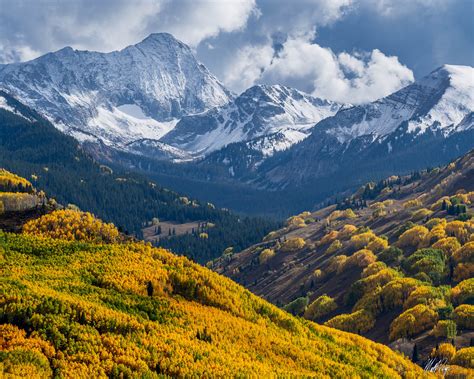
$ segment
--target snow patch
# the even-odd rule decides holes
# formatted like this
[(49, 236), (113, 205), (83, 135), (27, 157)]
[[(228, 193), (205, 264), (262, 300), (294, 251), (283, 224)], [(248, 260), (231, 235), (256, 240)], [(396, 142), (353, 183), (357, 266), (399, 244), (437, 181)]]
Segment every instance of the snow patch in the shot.
[(10, 112), (25, 119), (30, 122), (36, 121), (35, 120), (24, 115), (20, 112), (8, 104), (8, 103), (7, 99), (2, 96), (0, 96), (0, 108)]
[[(278, 85), (258, 85), (249, 89), (242, 94), (233, 102), (222, 107), (216, 108), (196, 117), (196, 123), (213, 125), (206, 131), (195, 132), (188, 127), (193, 117), (188, 118), (181, 131), (180, 124), (177, 125), (176, 129), (164, 138), (165, 142), (196, 154), (207, 154), (225, 147), (229, 144), (257, 140), (261, 137), (270, 136), (261, 147), (264, 155), (269, 157), (275, 151), (283, 150), (300, 141), (309, 135), (313, 126), (323, 119), (334, 115), (340, 109), (341, 104), (315, 98), (309, 95), (294, 89)], [(277, 136), (283, 140), (278, 140)]]
[(117, 107), (118, 110), (128, 115), (137, 119), (150, 119), (137, 104), (124, 104)]
[(104, 143), (117, 147), (122, 147), (126, 144), (139, 139), (152, 139), (157, 140), (174, 128), (178, 120), (176, 119), (166, 122), (160, 122), (150, 118), (137, 118), (130, 115), (117, 108), (113, 107), (110, 109), (101, 106), (97, 108), (97, 115), (90, 119), (85, 130), (90, 133), (99, 136)]

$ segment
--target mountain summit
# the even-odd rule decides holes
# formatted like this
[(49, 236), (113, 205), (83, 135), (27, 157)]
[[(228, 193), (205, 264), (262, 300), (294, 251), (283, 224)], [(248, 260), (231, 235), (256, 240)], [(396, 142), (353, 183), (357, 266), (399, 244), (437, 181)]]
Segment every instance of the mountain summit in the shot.
[(185, 115), (202, 112), (228, 102), (233, 96), (194, 56), (190, 48), (167, 33), (152, 34), (138, 44), (127, 47), (120, 51), (105, 53), (73, 50), (70, 46), (30, 61), (0, 66), (0, 87), (49, 118), (57, 127), (80, 140), (99, 140), (115, 147), (142, 138), (158, 139), (172, 128), (178, 119)]
[(412, 84), (386, 97), (370, 103), (342, 109), (335, 115), (321, 121), (313, 128), (310, 136), (280, 156), (273, 157), (259, 174), (267, 185), (285, 187), (320, 181), (325, 178), (334, 183), (344, 178), (345, 185), (360, 183), (371, 178), (386, 176), (394, 172), (404, 172), (444, 163), (472, 149), (472, 143), (474, 136), (474, 67), (445, 65)]
[(263, 137), (279, 134), (279, 139), (273, 140), (271, 145), (261, 151), (268, 150), (266, 155), (271, 155), (272, 150), (282, 150), (303, 139), (310, 134), (310, 129), (318, 122), (327, 117), (334, 115), (340, 108), (341, 104), (316, 98), (292, 88), (279, 85), (256, 85), (246, 90), (232, 102), (223, 106), (212, 109), (206, 113), (185, 117), (179, 122), (173, 130), (164, 137), (162, 141), (194, 153), (206, 154), (224, 147), (231, 143), (246, 142)]
[(336, 118), (332, 119), (328, 133), (336, 137), (339, 142), (343, 143), (364, 135), (371, 135), (376, 138), (386, 136), (396, 130), (404, 122), (408, 122), (408, 132), (424, 133), (427, 129), (438, 130), (442, 129), (446, 135), (455, 131), (466, 115), (474, 111), (474, 68), (467, 66), (444, 65), (418, 81), (386, 97), (366, 105), (362, 105), (341, 111)]

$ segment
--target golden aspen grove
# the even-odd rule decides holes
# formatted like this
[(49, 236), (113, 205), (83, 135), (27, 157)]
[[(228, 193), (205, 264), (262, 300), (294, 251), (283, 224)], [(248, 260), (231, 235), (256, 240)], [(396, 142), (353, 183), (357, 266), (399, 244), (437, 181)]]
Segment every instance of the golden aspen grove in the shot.
[(474, 379), (474, 22), (474, 0), (0, 0), (0, 379), (142, 379), (187, 378), (448, 379)]
[[(329, 328), (291, 315), (251, 293), (231, 280), (160, 248), (153, 248), (150, 244), (123, 238), (112, 224), (103, 223), (90, 214), (71, 209), (57, 209), (25, 223), (23, 233), (17, 234), (0, 231), (0, 371), (5, 378), (88, 378), (217, 377), (267, 377), (271, 376), (416, 378), (430, 375), (401, 355), (384, 346), (356, 335)], [(291, 241), (290, 248), (297, 248), (301, 243)]]
[[(259, 244), (241, 253), (222, 257), (213, 263), (212, 268), (245, 285), (254, 292), (280, 305), (293, 314), (334, 328), (359, 334), (391, 346), (422, 366), (430, 365), (430, 359), (446, 368), (446, 377), (474, 377), (474, 193), (473, 189), (474, 152), (443, 168), (422, 173), (419, 178), (394, 179), (398, 184), (385, 181), (373, 198), (363, 195), (376, 184), (366, 185), (351, 198), (316, 212), (301, 214), (288, 219), (286, 227), (271, 233)], [(440, 359), (447, 347), (440, 344), (450, 344), (450, 359)], [(266, 259), (255, 260), (257, 255)], [(444, 346), (439, 352), (436, 346)]]

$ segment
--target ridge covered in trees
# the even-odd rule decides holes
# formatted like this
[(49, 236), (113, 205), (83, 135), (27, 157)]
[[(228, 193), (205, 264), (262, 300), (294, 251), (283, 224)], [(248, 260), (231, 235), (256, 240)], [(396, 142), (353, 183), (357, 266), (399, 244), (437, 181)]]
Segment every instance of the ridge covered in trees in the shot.
[[(85, 153), (74, 139), (58, 131), (52, 124), (35, 112), (1, 91), (1, 93), (17, 112), (28, 117), (27, 118), (0, 108), (0, 166), (21, 175), (26, 182), (30, 182), (39, 190), (43, 190), (60, 204), (73, 204), (100, 217), (108, 222), (112, 222), (122, 231), (140, 237), (143, 225), (156, 217), (160, 219), (181, 223), (191, 221), (207, 221), (216, 225), (206, 240), (196, 236), (178, 236), (162, 242), (167, 247), (180, 254), (184, 254), (199, 262), (203, 263), (220, 255), (228, 247), (233, 247), (234, 251), (239, 251), (258, 241), (269, 231), (278, 227), (280, 223), (270, 220), (240, 216), (195, 200), (184, 203), (181, 195), (162, 187), (139, 175), (127, 172), (120, 168), (110, 167), (98, 164)], [(14, 192), (28, 192), (28, 185), (23, 189)]]
[(113, 225), (102, 222), (90, 214), (71, 209), (57, 209), (24, 224), (24, 233), (17, 234), (0, 231), (0, 371), (4, 377), (83, 377), (112, 378), (135, 377), (157, 378), (169, 376), (179, 377), (242, 376), (368, 377), (415, 378), (423, 376), (422, 370), (404, 357), (386, 347), (359, 336), (332, 329), (291, 315), (251, 293), (232, 281), (188, 260), (146, 243), (124, 238)]
[[(285, 228), (270, 233), (258, 244), (240, 253), (225, 255), (209, 264), (215, 270), (232, 278), (258, 294), (296, 315), (342, 330), (357, 333), (389, 345), (423, 366), (450, 365), (458, 367), (455, 371), (467, 377), (474, 374), (474, 258), (474, 151), (444, 167), (428, 170), (406, 178), (393, 177), (376, 184), (366, 185), (351, 197), (340, 203), (315, 212), (304, 212), (288, 219)], [(441, 349), (439, 344), (450, 344), (449, 360), (445, 356), (446, 345)]]

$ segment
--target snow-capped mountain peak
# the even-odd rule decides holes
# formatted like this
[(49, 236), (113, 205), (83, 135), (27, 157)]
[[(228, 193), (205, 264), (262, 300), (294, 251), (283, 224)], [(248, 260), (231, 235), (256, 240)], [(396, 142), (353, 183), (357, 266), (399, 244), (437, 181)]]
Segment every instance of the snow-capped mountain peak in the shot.
[(422, 133), (429, 128), (441, 130), (448, 134), (453, 132), (466, 115), (474, 110), (474, 68), (467, 66), (444, 65), (417, 81), (386, 97), (371, 103), (357, 106), (342, 110), (332, 119), (327, 122), (327, 133), (337, 138), (341, 144), (362, 136), (371, 136), (375, 139), (391, 134), (405, 122), (408, 122), (408, 132)]
[(269, 158), (265, 165), (258, 167), (258, 176), (254, 183), (271, 188), (288, 188), (304, 184), (330, 183), (343, 179), (345, 185), (351, 183), (359, 185), (365, 181), (391, 174), (440, 165), (474, 148), (474, 67), (446, 65), (435, 70), (424, 77), (388, 96), (370, 103), (340, 109), (335, 116), (324, 119), (311, 129), (311, 135), (284, 153)]
[(277, 134), (286, 140), (283, 144), (281, 140), (277, 145), (283, 149), (303, 139), (309, 134), (309, 130), (319, 121), (336, 113), (341, 106), (340, 104), (316, 98), (292, 88), (279, 85), (256, 85), (246, 90), (232, 102), (199, 115), (184, 117), (171, 132), (164, 137), (162, 141), (185, 150), (198, 154), (207, 154), (233, 143), (249, 141), (264, 136)]
[[(190, 48), (166, 32), (151, 35), (138, 44), (129, 46), (120, 51), (105, 53), (75, 50), (69, 46), (31, 61), (0, 66), (0, 87), (45, 116), (62, 130), (80, 139), (95, 137), (108, 145), (120, 148), (133, 141), (145, 138), (157, 140), (171, 129), (182, 116), (201, 112), (227, 103), (234, 97), (194, 56)], [(124, 110), (121, 106), (136, 107), (145, 117), (138, 118)]]

